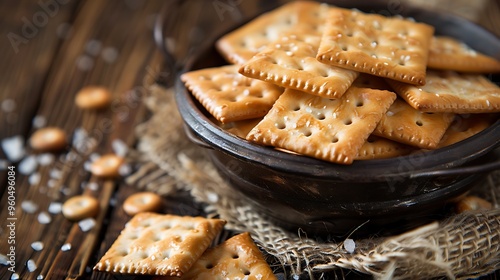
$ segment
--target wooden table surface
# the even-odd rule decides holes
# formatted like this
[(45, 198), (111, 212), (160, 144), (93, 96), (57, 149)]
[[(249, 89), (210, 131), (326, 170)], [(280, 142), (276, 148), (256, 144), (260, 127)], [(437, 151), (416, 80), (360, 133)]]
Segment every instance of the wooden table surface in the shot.
[[(153, 28), (155, 19), (169, 1), (157, 0), (142, 1), (138, 0), (83, 1), (65, 0), (17, 1), (1, 0), (0, 5), (1, 31), (0, 50), (0, 141), (20, 137), (25, 145), (25, 158), (35, 154), (26, 142), (34, 131), (43, 126), (55, 126), (63, 129), (71, 139), (77, 131), (86, 131), (93, 140), (84, 150), (69, 147), (65, 152), (55, 155), (47, 165), (40, 164), (26, 175), (22, 173), (18, 163), (8, 161), (6, 153), (0, 149), (0, 254), (11, 255), (10, 246), (14, 244), (15, 271), (21, 279), (117, 279), (115, 275), (92, 272), (92, 267), (108, 248), (129, 218), (117, 205), (136, 190), (121, 180), (105, 180), (96, 178), (87, 171), (86, 165), (92, 156), (113, 151), (113, 143), (120, 141), (132, 148), (137, 139), (133, 131), (135, 126), (145, 120), (148, 113), (140, 99), (148, 87), (157, 80), (169, 77), (162, 54), (157, 48), (153, 39)], [(63, 202), (68, 198), (81, 192), (100, 198), (101, 210), (96, 218), (97, 225), (88, 232), (82, 231), (77, 223), (70, 222), (60, 214), (47, 213), (52, 202)], [(109, 88), (113, 95), (113, 102), (107, 111), (82, 111), (74, 105), (75, 94), (85, 85), (101, 85)], [(477, 22), (500, 36), (500, 6), (496, 0), (491, 0), (491, 8), (478, 10)], [(8, 167), (15, 167), (15, 193), (7, 191), (9, 182)], [(12, 272), (7, 265), (0, 264), (0, 279), (10, 279)], [(182, 26), (183, 22), (196, 25), (196, 19), (187, 17), (178, 21), (176, 27)], [(36, 241), (42, 241), (45, 247), (40, 251), (33, 250), (31, 244)], [(195, 4), (187, 8), (200, 12), (199, 1), (189, 1)], [(27, 260), (32, 260), (37, 268), (29, 272)], [(40, 223), (41, 215), (50, 216), (50, 223)], [(15, 211), (8, 211), (8, 201), (15, 201)], [(36, 208), (33, 213), (26, 213), (30, 202)], [(71, 250), (60, 250), (64, 244), (71, 244)], [(176, 29), (174, 33), (181, 37), (186, 35)], [(177, 46), (178, 53), (186, 50), (181, 46)], [(214, 1), (205, 1), (204, 5), (212, 5)], [(169, 10), (169, 15), (181, 12)], [(51, 158), (45, 153), (45, 159)], [(132, 276), (125, 279), (136, 279)]]

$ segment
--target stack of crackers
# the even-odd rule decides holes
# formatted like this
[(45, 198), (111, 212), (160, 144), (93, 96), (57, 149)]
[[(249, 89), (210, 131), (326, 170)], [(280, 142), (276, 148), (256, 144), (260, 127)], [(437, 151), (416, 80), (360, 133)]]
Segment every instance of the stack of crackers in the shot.
[(417, 150), (435, 149), (458, 142), (488, 127), (497, 117), (494, 113), (500, 112), (500, 88), (484, 76), (489, 73), (500, 72), (500, 61), (475, 51), (454, 38), (435, 35), (433, 26), (400, 16), (387, 17), (310, 1), (294, 1), (262, 15), (219, 39), (216, 46), (221, 55), (228, 61), (228, 65), (183, 73), (181, 80), (221, 127), (251, 142), (339, 164), (350, 164), (355, 160), (386, 158), (409, 154)]
[(248, 232), (239, 233), (221, 243), (211, 247), (216, 237), (222, 230), (226, 222), (220, 219), (212, 218), (173, 215), (148, 212), (142, 212), (135, 215), (127, 224), (113, 244), (95, 266), (95, 270), (113, 273), (141, 275), (153, 275), (155, 279), (191, 279), (249, 279), (277, 279)]

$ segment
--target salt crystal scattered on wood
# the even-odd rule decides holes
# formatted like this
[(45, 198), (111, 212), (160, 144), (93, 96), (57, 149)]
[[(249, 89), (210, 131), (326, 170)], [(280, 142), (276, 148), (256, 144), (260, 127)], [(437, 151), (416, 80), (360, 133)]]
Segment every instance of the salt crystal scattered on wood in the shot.
[(38, 115), (34, 117), (32, 121), (32, 124), (34, 128), (41, 128), (45, 126), (47, 122), (46, 118), (43, 116)]
[(52, 214), (59, 214), (62, 210), (62, 203), (58, 202), (51, 202), (48, 208), (48, 212)]
[(20, 173), (26, 175), (32, 174), (36, 169), (38, 164), (37, 163), (36, 156), (32, 155), (25, 157), (19, 164), (18, 168)]
[(46, 212), (44, 211), (42, 212), (40, 212), (38, 216), (38, 222), (42, 224), (49, 224), (52, 220), (51, 216)]
[(119, 169), (118, 171), (121, 176), (126, 176), (130, 174), (131, 174), (132, 169), (131, 169), (130, 165), (126, 164), (122, 164)]
[(44, 246), (44, 244), (40, 241), (36, 241), (32, 243), (31, 244), (32, 249), (36, 251), (40, 251), (43, 250)]
[(8, 137), (10, 138), (4, 138), (1, 143), (2, 148), (5, 154), (10, 161), (15, 162), (16, 162), (20, 160), (24, 157), (25, 153), (24, 143), (25, 141), (23, 136), (17, 135), (19, 136)]
[(62, 178), (62, 176), (63, 172), (60, 170), (56, 169), (52, 169), (50, 172), (50, 177), (53, 178), (58, 179)]
[(7, 112), (5, 113), (13, 112), (16, 108), (16, 104), (15, 100), (11, 99), (4, 99), (6, 100), (2, 101), (1, 106), (2, 111)]
[(26, 200), (21, 203), (21, 209), (26, 213), (32, 214), (36, 212), (38, 209), (38, 205), (32, 201), (30, 200)]
[(40, 274), (41, 275), (38, 275), (36, 279), (39, 280), (43, 280), (44, 278), (44, 276)]
[(212, 192), (207, 192), (206, 195), (207, 193), (207, 197), (210, 202), (214, 203), (218, 201), (218, 195), (216, 193)]
[(76, 66), (79, 70), (83, 71), (87, 71), (91, 70), (94, 66), (94, 59), (91, 57), (87, 55), (82, 55), (78, 57), (76, 61)]
[(12, 280), (16, 280), (20, 279), (20, 277), (18, 273), (14, 273), (12, 274), (10, 279)]
[(86, 185), (88, 189), (93, 190), (91, 191), (96, 191), (100, 188), (99, 187), (98, 183), (94, 182), (91, 182)]
[(119, 55), (118, 50), (112, 47), (108, 47), (104, 48), (101, 54), (103, 60), (108, 63), (112, 63), (115, 62)]
[(34, 260), (31, 259), (27, 261), (26, 265), (28, 269), (29, 272), (32, 272), (36, 270), (37, 268), (37, 266)]
[(78, 222), (78, 224), (80, 228), (83, 232), (86, 232), (92, 229), (96, 224), (96, 223), (95, 219), (91, 218), (87, 218)]
[(100, 53), (102, 46), (102, 45), (101, 41), (94, 39), (92, 39), (88, 41), (85, 46), (85, 49), (88, 54), (92, 56), (96, 56)]
[(36, 185), (40, 182), (41, 178), (41, 177), (40, 173), (36, 172), (34, 173), (33, 173), (28, 177), (28, 181), (30, 184), (31, 185)]
[(0, 160), (0, 171), (7, 170), (7, 169), (9, 165), (9, 161), (1, 159)]
[(349, 253), (353, 253), (355, 250), (355, 241), (352, 239), (345, 239), (343, 245), (344, 245), (344, 249)]
[(3, 265), (9, 265), (9, 259), (6, 255), (2, 254), (0, 254), (0, 264)]
[(66, 244), (62, 245), (61, 250), (63, 251), (67, 251), (71, 250), (71, 246), (72, 247), (70, 243), (64, 243)]
[(50, 164), (54, 162), (55, 158), (55, 157), (53, 154), (49, 153), (42, 153), (37, 156), (37, 161), (39, 165), (44, 166), (50, 165)]
[(119, 156), (123, 157), (127, 154), (128, 150), (128, 147), (126, 143), (120, 139), (114, 139), (112, 142), (112, 148), (115, 154)]
[(49, 181), (48, 179), (47, 186), (51, 188), (58, 186), (57, 185), (58, 181), (55, 179), (50, 179)]

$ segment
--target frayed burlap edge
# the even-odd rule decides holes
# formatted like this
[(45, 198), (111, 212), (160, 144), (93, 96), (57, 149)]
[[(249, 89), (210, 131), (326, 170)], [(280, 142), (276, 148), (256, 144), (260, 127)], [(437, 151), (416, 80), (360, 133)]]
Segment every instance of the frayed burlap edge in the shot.
[[(377, 279), (426, 279), (438, 277), (453, 279), (473, 278), (493, 272), (500, 268), (500, 209), (496, 208), (489, 211), (464, 213), (439, 222), (432, 223), (401, 235), (382, 238), (368, 238), (355, 241), (355, 248), (353, 252), (346, 251), (342, 241), (322, 242), (308, 238), (301, 232), (293, 233), (285, 231), (254, 211), (246, 199), (234, 192), (218, 174), (201, 148), (191, 143), (184, 135), (182, 121), (177, 111), (172, 90), (153, 85), (144, 100), (151, 113), (151, 117), (137, 128), (136, 132), (139, 138), (138, 146), (132, 157), (133, 161), (137, 162), (140, 168), (125, 179), (129, 184), (165, 195), (171, 194), (178, 190), (188, 191), (195, 200), (206, 205), (205, 210), (208, 216), (219, 216), (227, 221), (226, 229), (249, 232), (264, 252), (268, 254), (271, 266), (285, 271), (289, 277), (296, 280), (298, 275), (305, 275), (312, 279), (320, 278), (321, 272), (335, 271), (341, 268), (351, 270), (370, 275)], [(497, 197), (500, 174), (494, 173), (489, 176), (489, 184), (481, 191), (483, 196), (493, 202), (497, 207)]]

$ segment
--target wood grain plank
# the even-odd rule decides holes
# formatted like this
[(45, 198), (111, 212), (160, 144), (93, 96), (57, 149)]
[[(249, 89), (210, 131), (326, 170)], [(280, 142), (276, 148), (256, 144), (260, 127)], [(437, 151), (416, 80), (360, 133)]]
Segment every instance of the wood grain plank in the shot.
[[(101, 228), (97, 227), (88, 232), (82, 232), (77, 224), (69, 222), (60, 214), (50, 214), (52, 221), (45, 225), (38, 223), (38, 214), (42, 211), (47, 211), (49, 204), (54, 201), (64, 202), (70, 196), (81, 193), (93, 195), (100, 199), (102, 212), (95, 220), (102, 221), (107, 215), (107, 208), (117, 182), (107, 182), (92, 177), (84, 167), (90, 156), (95, 153), (100, 154), (111, 151), (112, 139), (120, 139), (131, 146), (136, 139), (131, 132), (138, 121), (144, 119), (144, 108), (137, 95), (141, 94), (145, 82), (152, 82), (157, 74), (153, 69), (160, 69), (162, 59), (152, 39), (152, 20), (164, 2), (159, 0), (144, 2), (122, 1), (85, 1), (79, 8), (72, 23), (72, 37), (68, 40), (64, 41), (51, 61), (49, 71), (45, 74), (46, 80), (40, 85), (41, 97), (36, 101), (38, 108), (36, 115), (44, 116), (48, 125), (62, 127), (71, 138), (76, 128), (83, 128), (88, 134), (88, 147), (82, 151), (70, 146), (64, 153), (57, 155), (54, 162), (48, 166), (37, 168), (41, 178), (40, 183), (30, 186), (27, 175), (18, 175), (18, 192), (16, 198), (18, 204), (28, 200), (35, 201), (39, 209), (33, 214), (23, 213), (20, 209), (16, 212), (17, 224), (16, 271), (22, 279), (35, 279), (38, 275), (59, 279), (74, 279), (85, 278), (95, 258), (93, 249), (100, 244), (102, 235)], [(96, 84), (108, 87), (112, 92), (114, 101), (109, 110), (94, 112), (84, 112), (76, 108), (73, 102), (75, 95), (82, 86)], [(40, 252), (36, 252), (29, 247), (32, 241), (41, 241), (47, 246)], [(27, 271), (25, 264), (28, 259), (34, 260), (38, 267), (34, 272)], [(0, 279), (9, 279), (10, 273), (3, 265), (0, 269)], [(64, 252), (59, 248), (66, 243), (72, 244), (72, 249)], [(7, 212), (1, 211), (0, 220), (5, 221)], [(5, 240), (7, 232), (1, 231), (0, 240)], [(4, 204), (8, 198), (4, 195), (0, 201)], [(34, 130), (29, 124), (28, 135)], [(94, 140), (95, 145), (90, 145), (90, 137)], [(28, 149), (29, 155), (34, 152)]]

